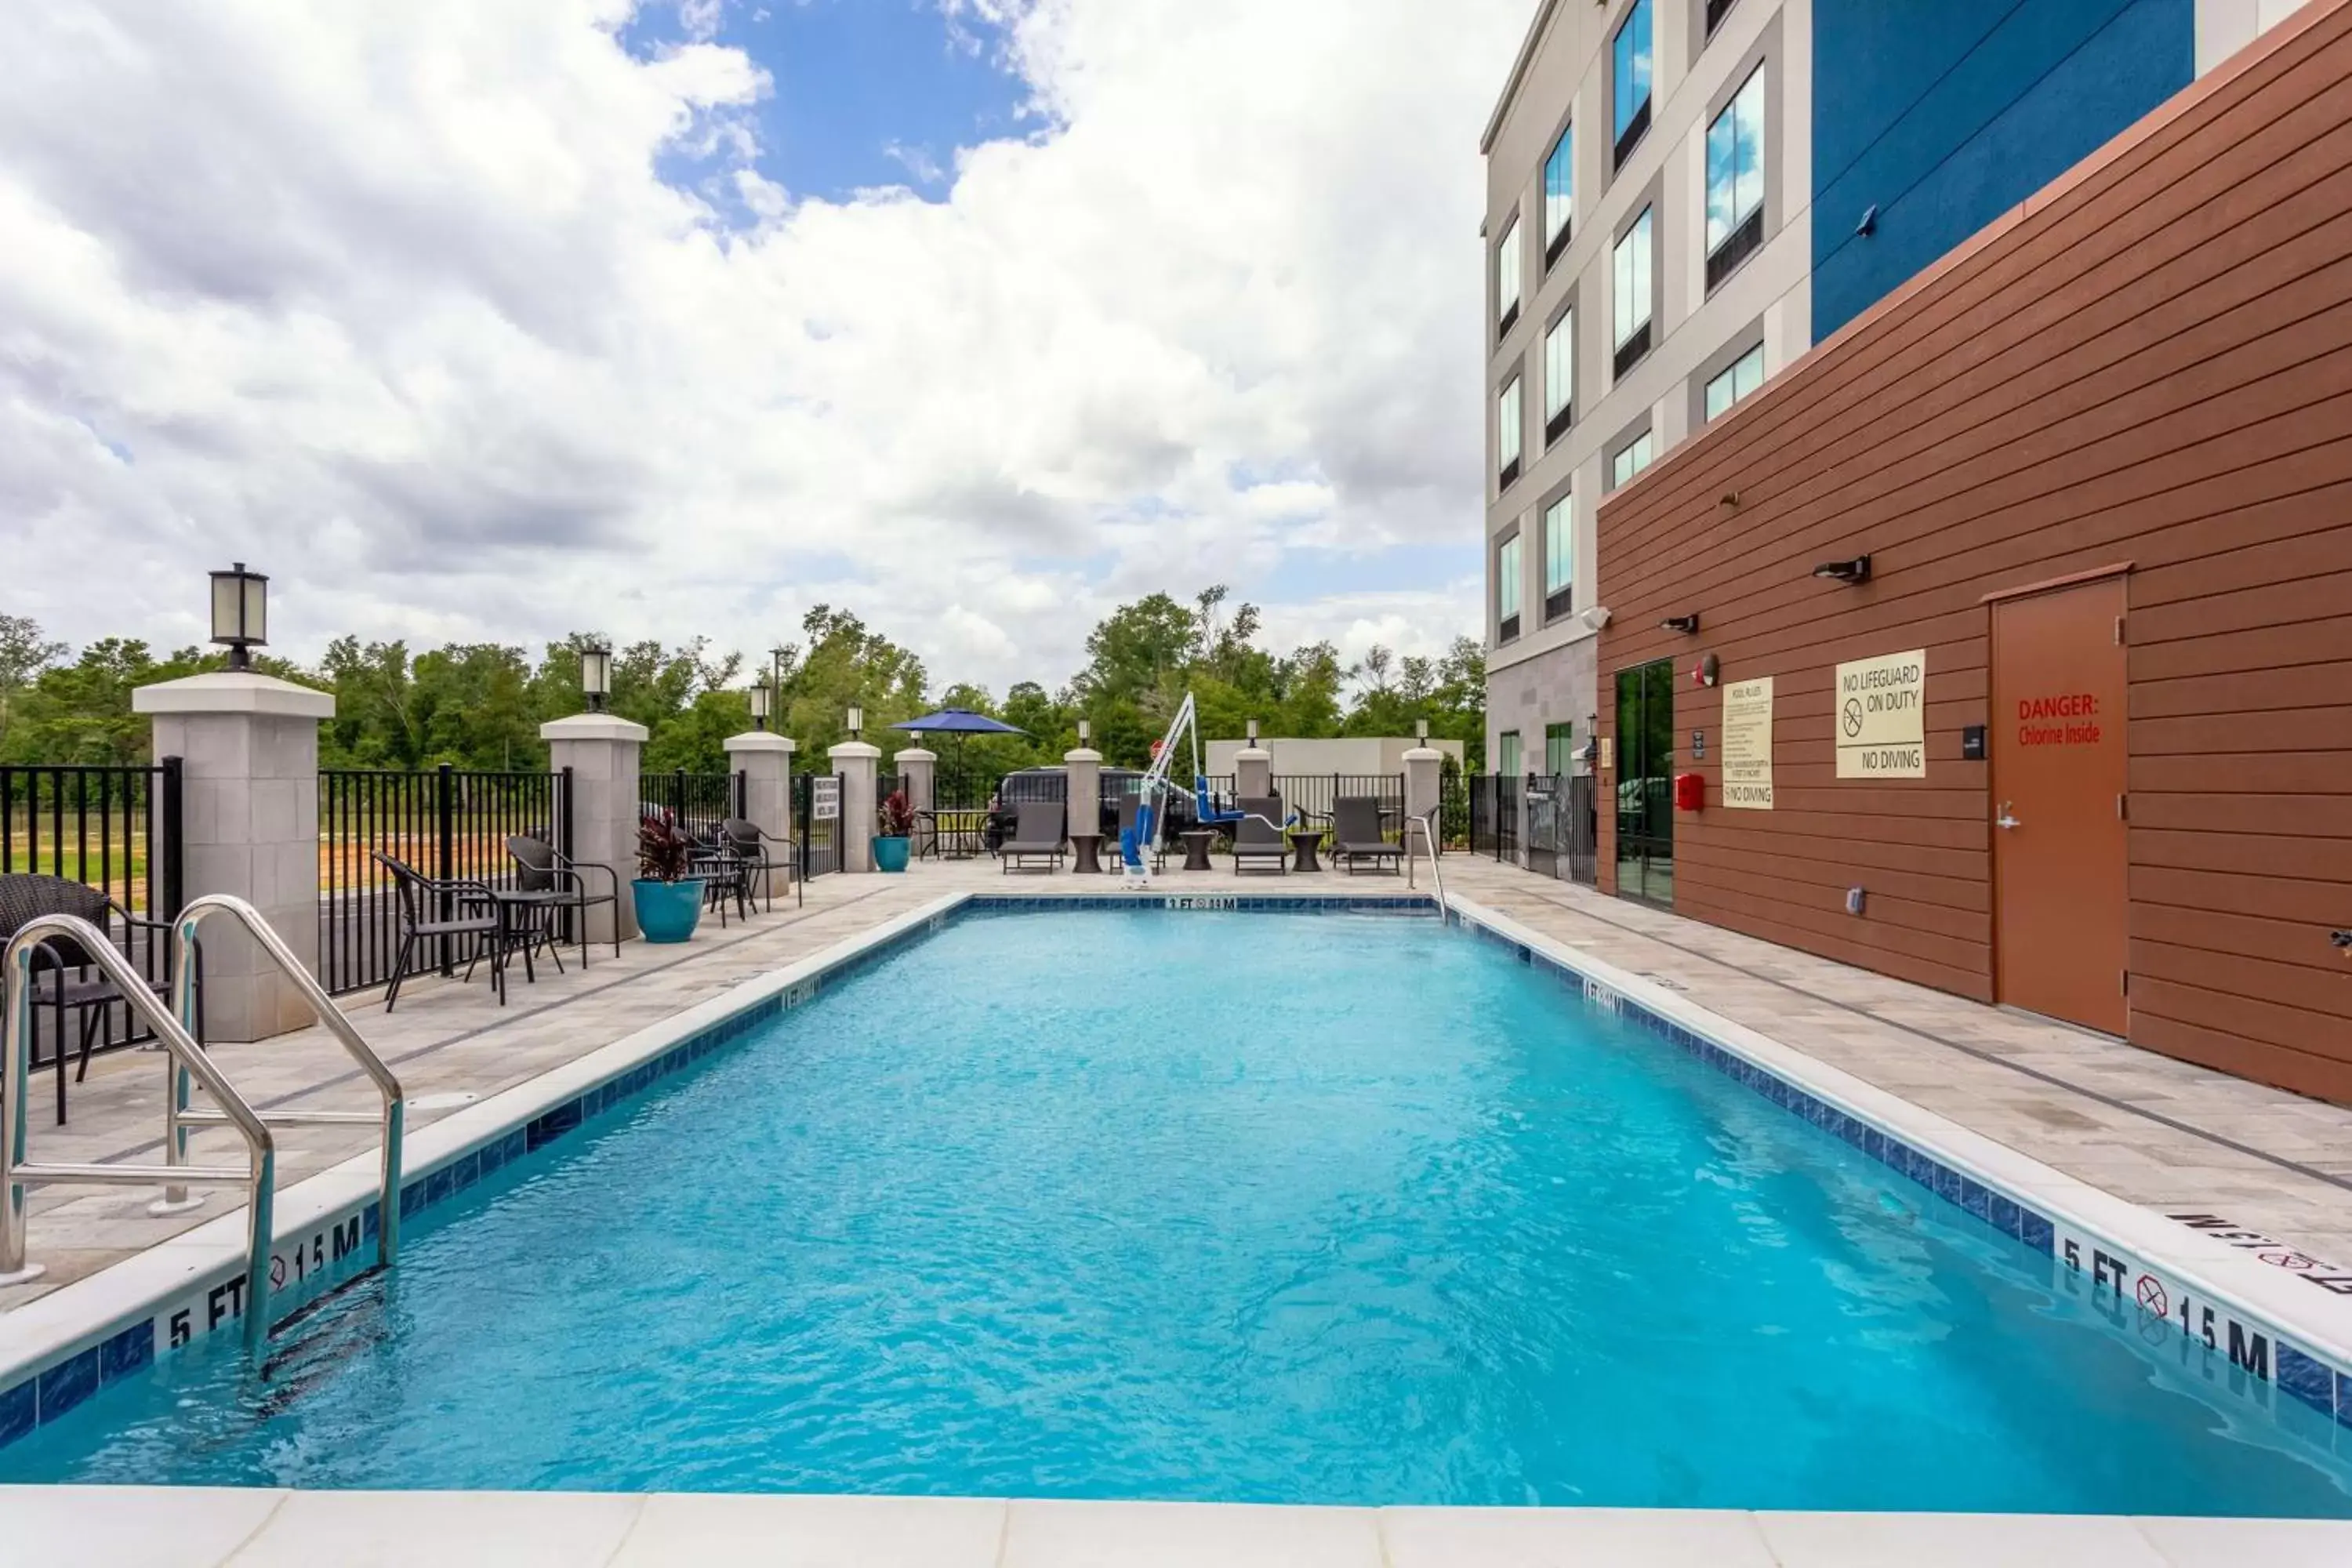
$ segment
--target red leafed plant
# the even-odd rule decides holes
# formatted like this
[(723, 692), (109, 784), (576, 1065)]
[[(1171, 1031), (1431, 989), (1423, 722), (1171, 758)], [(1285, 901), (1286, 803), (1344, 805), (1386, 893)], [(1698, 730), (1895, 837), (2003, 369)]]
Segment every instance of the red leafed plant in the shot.
[(910, 836), (914, 824), (914, 812), (902, 789), (893, 793), (881, 802), (877, 810), (877, 837), (903, 837)]
[(686, 878), (693, 842), (667, 810), (657, 816), (650, 813), (642, 816), (638, 838), (640, 877), (670, 884)]

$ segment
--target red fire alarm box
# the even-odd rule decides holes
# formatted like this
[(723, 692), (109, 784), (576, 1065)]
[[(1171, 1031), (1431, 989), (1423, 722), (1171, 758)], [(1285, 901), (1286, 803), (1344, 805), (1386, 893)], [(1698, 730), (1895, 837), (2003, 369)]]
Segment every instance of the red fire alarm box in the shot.
[(1677, 811), (1694, 812), (1703, 809), (1705, 797), (1705, 776), (1695, 772), (1676, 774), (1674, 781), (1674, 805)]

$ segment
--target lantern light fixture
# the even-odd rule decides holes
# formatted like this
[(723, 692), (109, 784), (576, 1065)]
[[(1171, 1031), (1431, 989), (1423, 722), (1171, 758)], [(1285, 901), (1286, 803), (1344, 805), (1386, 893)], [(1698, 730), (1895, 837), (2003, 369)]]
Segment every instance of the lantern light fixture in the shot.
[(229, 570), (211, 572), (211, 640), (228, 648), (228, 668), (243, 671), (251, 668), (249, 648), (267, 645), (267, 575), (248, 571), (243, 562), (235, 562)]
[(605, 712), (611, 691), (611, 671), (612, 651), (608, 646), (593, 642), (583, 645), (579, 650), (581, 686), (591, 712)]
[(750, 709), (755, 730), (764, 731), (767, 728), (771, 711), (771, 691), (764, 682), (754, 682), (749, 689)]
[(863, 727), (864, 716), (862, 706), (852, 702), (846, 709), (845, 721), (846, 730), (853, 741), (857, 739)]

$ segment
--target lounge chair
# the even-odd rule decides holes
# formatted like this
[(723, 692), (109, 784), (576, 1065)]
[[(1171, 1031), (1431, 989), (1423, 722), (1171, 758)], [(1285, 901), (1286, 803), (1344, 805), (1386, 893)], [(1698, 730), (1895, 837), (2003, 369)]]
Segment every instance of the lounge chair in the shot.
[[(531, 836), (512, 836), (506, 840), (506, 849), (517, 867), (515, 887), (520, 891), (547, 894), (551, 909), (564, 910), (575, 921), (583, 970), (588, 956), (587, 915), (590, 907), (607, 904), (617, 906), (617, 877), (611, 868), (599, 863), (577, 864), (552, 847), (545, 839)], [(586, 872), (603, 876), (609, 891), (592, 891)], [(615, 957), (620, 953), (619, 921), (615, 919), (613, 942)]]
[(1040, 860), (1045, 861), (1047, 870), (1058, 869), (1065, 855), (1064, 803), (1057, 800), (1031, 800), (1019, 803), (1013, 834), (999, 849), (1001, 870), (1008, 871), (1017, 864), (1026, 866)]
[(1401, 873), (1402, 847), (1382, 837), (1379, 803), (1373, 796), (1339, 797), (1333, 805), (1334, 839), (1332, 858), (1335, 866), (1344, 862), (1350, 875), (1355, 874), (1362, 862), (1368, 861), (1392, 873)]
[(1233, 854), (1236, 876), (1255, 865), (1263, 869), (1268, 861), (1276, 874), (1286, 874), (1289, 868), (1289, 851), (1283, 833), (1283, 805), (1277, 797), (1247, 797), (1237, 800), (1236, 806), (1243, 815), (1233, 825)]

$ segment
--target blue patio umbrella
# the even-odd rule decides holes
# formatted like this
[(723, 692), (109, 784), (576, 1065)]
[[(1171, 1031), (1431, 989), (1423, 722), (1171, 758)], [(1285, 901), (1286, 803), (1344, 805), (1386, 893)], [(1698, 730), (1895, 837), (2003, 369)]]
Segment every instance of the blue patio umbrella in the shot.
[[(972, 734), (1026, 734), (1024, 731), (989, 716), (961, 708), (946, 708), (927, 715), (892, 725), (892, 729), (926, 734), (943, 733), (962, 736)], [(952, 773), (961, 783), (964, 772), (961, 742), (959, 739)]]

